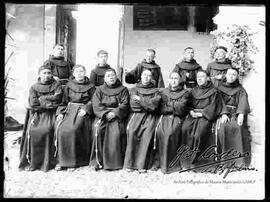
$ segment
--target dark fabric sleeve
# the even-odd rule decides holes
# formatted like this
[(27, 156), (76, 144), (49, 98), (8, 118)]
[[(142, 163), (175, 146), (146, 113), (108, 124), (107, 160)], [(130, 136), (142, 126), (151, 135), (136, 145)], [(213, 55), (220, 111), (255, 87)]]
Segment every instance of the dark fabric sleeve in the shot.
[(54, 65), (51, 63), (50, 59), (46, 60), (44, 63), (44, 65), (47, 65), (51, 67), (52, 75), (58, 77), (59, 77), (59, 76)]
[(90, 114), (89, 115), (93, 114), (92, 99), (93, 96), (95, 92), (95, 87), (92, 87), (88, 92), (90, 96), (91, 99), (82, 107), (81, 108), (86, 111), (86, 113)]
[(170, 103), (166, 95), (161, 92), (160, 95), (161, 93), (161, 97), (160, 112), (162, 114), (168, 114), (173, 113), (173, 104), (171, 101)]
[(90, 79), (90, 83), (93, 83), (91, 84), (96, 85), (96, 73), (92, 70), (90, 74), (89, 81)]
[(206, 70), (206, 71), (209, 75), (210, 77), (211, 75), (210, 76), (211, 68), (210, 64), (208, 64)]
[(37, 93), (38, 92), (34, 90), (33, 86), (32, 85), (29, 91), (29, 96), (28, 103), (29, 101), (29, 106), (32, 107), (40, 106), (40, 103), (38, 98), (39, 98)]
[(102, 90), (101, 92), (100, 88), (97, 88), (93, 96), (92, 102), (93, 110), (94, 114), (99, 118), (103, 118), (105, 114), (106, 114), (112, 110), (108, 109), (107, 108), (107, 107), (102, 104)]
[(177, 63), (172, 71), (174, 72), (178, 72), (180, 75), (179, 68), (178, 64)]
[(56, 115), (63, 114), (64, 114), (69, 101), (68, 94), (69, 96), (69, 90), (68, 86), (65, 86), (63, 92), (62, 101), (60, 105), (58, 107), (56, 113)]
[(182, 69), (179, 69), (179, 75), (180, 75), (183, 82), (186, 83), (187, 79), (187, 74), (186, 76), (187, 71)]
[(71, 81), (74, 77), (73, 75), (73, 71), (74, 63), (72, 61), (68, 61), (69, 74), (69, 78)]
[(164, 88), (165, 87), (163, 78), (162, 73), (160, 68), (159, 67), (158, 73), (159, 77), (158, 78), (158, 82), (157, 87), (160, 88)]
[(161, 114), (168, 114), (173, 113), (174, 108), (173, 107), (173, 103), (167, 102), (166, 102), (162, 103), (162, 105), (160, 111)]
[(53, 95), (48, 95), (40, 96), (43, 98), (49, 101), (50, 101), (54, 102), (58, 104), (61, 103), (62, 99), (63, 91), (62, 87), (60, 83), (55, 84), (57, 85), (56, 87)]
[(127, 89), (126, 88), (121, 92), (120, 97), (119, 106), (116, 108), (112, 110), (119, 119), (123, 119), (127, 117), (129, 113), (129, 93)]
[(44, 65), (50, 65), (50, 60), (48, 58), (44, 63)]
[(238, 114), (243, 113), (241, 114), (248, 115), (246, 114), (250, 113), (250, 108), (248, 100), (248, 96), (247, 92), (243, 89), (241, 91), (240, 89), (239, 96), (239, 100), (236, 113)]
[(224, 98), (224, 94), (220, 91), (219, 92), (221, 99), (222, 105), (222, 109), (220, 115), (226, 114), (230, 114), (230, 113), (227, 108), (226, 105)]
[(52, 108), (52, 107), (56, 108), (60, 105), (62, 98), (62, 87), (60, 83), (57, 83), (54, 91), (52, 92), (53, 94), (44, 95), (40, 96), (39, 100), (40, 102), (40, 106), (43, 108)]
[(182, 97), (180, 101), (174, 102), (173, 108), (174, 114), (182, 117), (188, 114), (188, 106), (191, 100), (191, 94), (189, 91), (185, 93)]
[(138, 64), (134, 69), (127, 73), (126, 72), (125, 79), (126, 83), (132, 84), (137, 83), (140, 78), (141, 68), (141, 64)]
[(138, 95), (137, 91), (134, 89), (130, 89), (130, 108), (134, 111), (141, 111), (143, 109), (140, 104), (132, 99), (131, 99), (133, 95)]
[(156, 92), (154, 97), (150, 99), (144, 98), (142, 98), (139, 102), (140, 105), (147, 111), (151, 112), (157, 110), (157, 109), (159, 106), (161, 98), (160, 92)]
[(220, 114), (223, 108), (222, 99), (219, 93), (220, 92), (214, 92), (210, 97), (210, 101), (209, 105), (208, 105), (204, 108), (202, 113), (205, 118), (210, 121), (214, 121)]

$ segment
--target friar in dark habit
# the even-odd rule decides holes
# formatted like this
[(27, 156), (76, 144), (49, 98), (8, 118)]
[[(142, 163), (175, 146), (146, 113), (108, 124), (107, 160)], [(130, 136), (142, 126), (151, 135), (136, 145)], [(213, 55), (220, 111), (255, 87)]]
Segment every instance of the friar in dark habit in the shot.
[(59, 81), (62, 85), (65, 85), (68, 81), (68, 80), (72, 78), (72, 69), (74, 65), (73, 62), (70, 61), (65, 59), (64, 54), (64, 45), (59, 43), (58, 43), (54, 45), (53, 48), (52, 52), (48, 59), (44, 62), (45, 65), (49, 65), (50, 66), (52, 70), (52, 74), (55, 80)]
[[(217, 140), (213, 131), (213, 125), (215, 125), (216, 121), (222, 110), (224, 105), (221, 97), (219, 93), (210, 80), (209, 82), (209, 77), (206, 71), (200, 70), (197, 74), (197, 87), (193, 88), (191, 92), (191, 104), (189, 108), (189, 114), (184, 121), (182, 127), (182, 143), (193, 154), (182, 159), (181, 161), (185, 169), (191, 168), (194, 166), (202, 165), (213, 162), (217, 159), (213, 158), (208, 158), (210, 153), (216, 154), (216, 145)], [(209, 155), (202, 155), (207, 154)]]
[(130, 118), (127, 125), (127, 145), (125, 155), (124, 167), (128, 172), (130, 171), (137, 170), (141, 173), (147, 172), (147, 169), (151, 168), (153, 162), (154, 152), (154, 135), (156, 126), (159, 118), (158, 109), (160, 103), (161, 97), (158, 88), (155, 88), (155, 82), (152, 82), (152, 72), (146, 68), (142, 73), (141, 77), (141, 81), (134, 88), (130, 89), (130, 102), (131, 112)]
[(156, 135), (158, 145), (157, 150), (158, 148), (159, 164), (160, 168), (163, 173), (170, 173), (180, 171), (182, 167), (181, 168), (180, 162), (174, 163), (172, 162), (177, 155), (177, 151), (181, 144), (182, 138), (181, 130), (182, 124), (184, 119), (188, 113), (188, 105), (191, 100), (190, 93), (191, 92), (184, 88), (184, 82), (181, 78), (178, 72), (172, 72), (169, 76), (169, 86), (166, 88), (160, 89), (161, 95), (161, 104), (160, 109), (161, 117), (160, 121), (157, 126), (157, 130)]
[(106, 70), (104, 77), (104, 84), (98, 87), (97, 88), (92, 100), (93, 104), (93, 109), (96, 119), (94, 124), (95, 130), (94, 139), (92, 142), (92, 148), (90, 156), (90, 166), (91, 170), (97, 170), (102, 168), (108, 170), (114, 170), (121, 169), (123, 166), (125, 147), (126, 142), (125, 123), (124, 119), (127, 119), (129, 112), (129, 93), (127, 88), (123, 86), (118, 78), (114, 69)]
[(232, 67), (231, 61), (230, 60), (226, 58), (227, 50), (227, 48), (223, 46), (217, 46), (215, 50), (214, 56), (215, 60), (207, 65), (207, 69), (206, 70), (208, 73), (214, 86), (217, 87), (219, 83), (222, 79), (224, 79), (227, 69)]
[(95, 91), (95, 86), (90, 83), (89, 79), (85, 76), (86, 70), (84, 66), (80, 65), (75, 65), (73, 68), (73, 73), (74, 79), (70, 80), (66, 85), (64, 89), (63, 99), (61, 104), (57, 110), (57, 120), (55, 124), (55, 142), (56, 150), (55, 154), (58, 162), (56, 168), (54, 169), (58, 171), (63, 169), (67, 169), (71, 171), (80, 166), (85, 166), (89, 164), (89, 160), (91, 148), (91, 140), (92, 142), (91, 133), (92, 123), (94, 119), (94, 116), (92, 108), (92, 97)]
[(243, 154), (245, 153), (248, 154), (245, 158), (240, 158), (234, 161), (238, 167), (242, 165), (249, 166), (251, 158), (251, 139), (250, 132), (248, 128), (247, 119), (248, 114), (250, 113), (250, 109), (248, 99), (248, 95), (246, 91), (243, 87), (239, 82), (239, 73), (238, 69), (234, 68), (229, 68), (226, 73), (225, 77), (219, 85), (218, 88), (225, 103), (225, 106), (222, 112), (222, 116), (219, 120), (219, 126), (217, 131), (218, 137), (218, 149), (219, 153), (223, 153), (227, 151), (234, 150)]
[(56, 117), (56, 110), (62, 99), (62, 89), (61, 84), (52, 77), (51, 67), (47, 65), (44, 65), (39, 68), (39, 75), (37, 83), (33, 84), (30, 88), (28, 101), (29, 107), (27, 110), (20, 148), (20, 157), (19, 170), (25, 170), (25, 169), (30, 171), (37, 170), (47, 171), (55, 166), (53, 156), (55, 150), (53, 142), (54, 134), (54, 124)]
[(182, 61), (177, 64), (173, 70), (174, 72), (178, 72), (182, 78), (184, 82), (185, 88), (190, 89), (194, 88), (197, 84), (196, 79), (196, 73), (199, 72), (197, 71), (202, 69), (202, 68), (197, 62), (194, 58), (194, 50), (192, 47), (188, 47), (184, 49), (184, 57)]
[(162, 74), (160, 66), (155, 62), (156, 51), (152, 49), (147, 49), (146, 53), (145, 54), (145, 59), (140, 63), (132, 70), (128, 72), (125, 69), (126, 73), (125, 78), (126, 83), (132, 84), (139, 83), (141, 80), (141, 76), (142, 72), (144, 69), (148, 69), (151, 71), (153, 80), (154, 82), (154, 87), (159, 88), (164, 88), (164, 83)]
[(105, 73), (108, 69), (112, 69), (112, 68), (108, 63), (107, 65), (108, 56), (108, 52), (104, 50), (100, 50), (99, 52), (98, 50), (97, 56), (98, 60), (98, 64), (96, 66), (92, 71), (91, 69), (90, 77), (90, 81), (93, 85), (98, 86), (103, 85), (104, 83), (104, 77)]

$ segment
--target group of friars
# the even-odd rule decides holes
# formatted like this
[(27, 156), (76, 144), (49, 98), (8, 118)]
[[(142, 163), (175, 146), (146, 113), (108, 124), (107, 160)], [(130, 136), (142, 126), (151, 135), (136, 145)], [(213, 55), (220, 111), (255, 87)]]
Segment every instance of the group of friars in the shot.
[[(137, 170), (141, 173), (159, 169), (164, 173), (171, 173), (213, 162), (226, 160), (230, 155), (239, 156), (235, 162), (239, 165), (249, 166), (250, 160), (250, 134), (247, 123), (247, 116), (250, 111), (247, 93), (239, 81), (239, 72), (226, 57), (227, 49), (221, 45), (215, 49), (215, 61), (209, 63), (205, 71), (194, 59), (194, 50), (191, 46), (184, 49), (183, 60), (176, 65), (169, 75), (169, 85), (165, 89), (161, 68), (155, 61), (156, 52), (152, 49), (147, 49), (144, 59), (131, 71), (125, 70), (125, 82), (136, 85), (128, 90), (117, 77), (116, 71), (107, 64), (108, 53), (102, 50), (97, 53), (99, 62), (95, 68), (91, 70), (90, 78), (86, 76), (86, 68), (81, 65), (74, 65), (64, 58), (64, 45), (56, 44), (50, 57), (38, 70), (38, 81), (30, 87), (27, 110), (20, 148), (20, 170), (40, 170), (47, 171), (51, 169), (72, 171), (79, 167), (89, 165), (91, 169), (96, 171), (100, 169), (113, 170), (124, 169), (129, 172)], [(240, 158), (243, 153), (248, 154), (246, 158)]]

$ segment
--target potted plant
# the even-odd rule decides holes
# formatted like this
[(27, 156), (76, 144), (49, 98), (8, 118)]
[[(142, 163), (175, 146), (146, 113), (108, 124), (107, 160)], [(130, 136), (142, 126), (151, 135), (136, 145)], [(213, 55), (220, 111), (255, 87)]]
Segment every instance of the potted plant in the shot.
[(254, 61), (250, 58), (250, 53), (254, 54), (258, 52), (259, 49), (254, 44), (252, 37), (257, 32), (253, 32), (247, 25), (238, 25), (234, 24), (225, 30), (216, 30), (209, 33), (213, 36), (213, 40), (211, 44), (210, 52), (211, 58), (215, 58), (214, 57), (215, 48), (222, 43), (226, 46), (228, 50), (227, 57), (232, 62), (232, 66), (238, 69), (240, 74), (240, 83), (244, 76), (248, 74), (251, 70), (255, 70), (253, 65)]

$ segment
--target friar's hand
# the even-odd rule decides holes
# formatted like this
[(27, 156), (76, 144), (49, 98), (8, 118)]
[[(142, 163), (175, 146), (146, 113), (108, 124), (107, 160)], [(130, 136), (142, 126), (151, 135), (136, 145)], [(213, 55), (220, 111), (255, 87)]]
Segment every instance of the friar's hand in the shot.
[(197, 112), (196, 115), (198, 117), (203, 117), (203, 114), (201, 112)]
[(244, 114), (239, 114), (237, 118), (237, 124), (240, 126), (242, 126), (244, 118)]
[(78, 115), (78, 116), (82, 116), (81, 117), (85, 115), (86, 113), (86, 111), (82, 109), (80, 109)]
[(113, 119), (114, 117), (115, 119), (115, 115), (116, 116), (114, 112), (109, 112), (106, 116), (107, 120), (109, 120), (109, 121)]
[(192, 110), (191, 109), (190, 114), (193, 118), (197, 118), (197, 113), (196, 113)]
[(221, 118), (221, 123), (225, 123), (229, 121), (229, 117), (225, 114), (223, 114)]
[(61, 121), (63, 119), (64, 115), (63, 114), (59, 114), (56, 119), (58, 120), (56, 121)]
[(219, 74), (215, 76), (215, 79), (220, 80), (222, 78), (222, 74)]
[(137, 95), (133, 95), (132, 98), (134, 101), (140, 101), (140, 97)]
[(53, 77), (56, 81), (60, 80), (60, 78), (56, 76), (53, 76)]

